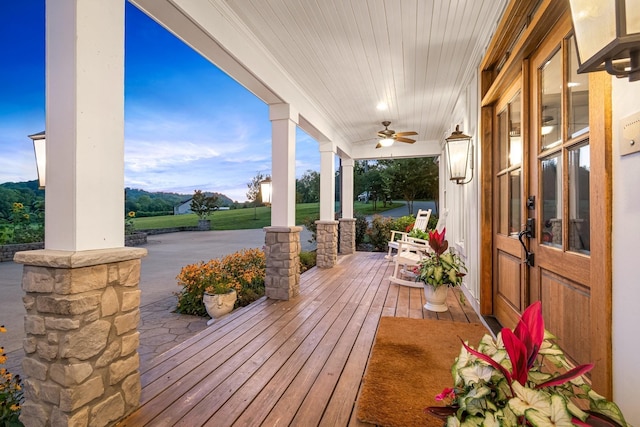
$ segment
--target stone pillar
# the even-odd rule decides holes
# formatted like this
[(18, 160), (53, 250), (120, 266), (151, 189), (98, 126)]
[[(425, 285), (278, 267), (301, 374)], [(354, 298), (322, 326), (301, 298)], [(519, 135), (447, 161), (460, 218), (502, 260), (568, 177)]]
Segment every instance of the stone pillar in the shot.
[(300, 274), (300, 262), (299, 257), (301, 245), (300, 244), (300, 232), (303, 227), (296, 226), (286, 227), (278, 226), (264, 227), (266, 232), (265, 241), (266, 266), (265, 289), (265, 293), (268, 298), (284, 300), (288, 300), (299, 294)]
[(316, 237), (317, 245), (317, 249), (316, 266), (319, 268), (331, 268), (336, 265), (337, 259), (338, 227), (338, 221), (324, 221), (320, 220), (315, 222), (317, 226), (317, 233)]
[(20, 418), (26, 426), (105, 426), (113, 423), (134, 410), (139, 404), (141, 390), (138, 353), (139, 337), (138, 331), (140, 294), (138, 287), (140, 274), (140, 259), (148, 253), (144, 248), (117, 248), (74, 252), (70, 251), (42, 250), (16, 253), (15, 261), (24, 265), (22, 287), (26, 294), (23, 298), (26, 311), (23, 367), (25, 399)]
[(340, 242), (340, 254), (353, 254), (356, 250), (356, 241), (355, 237), (356, 225), (356, 219), (348, 218), (339, 218)]

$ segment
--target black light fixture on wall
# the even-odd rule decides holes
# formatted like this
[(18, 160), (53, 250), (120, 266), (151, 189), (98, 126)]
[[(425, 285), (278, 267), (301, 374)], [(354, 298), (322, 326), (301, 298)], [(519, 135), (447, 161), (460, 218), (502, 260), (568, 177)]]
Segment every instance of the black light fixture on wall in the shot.
[(619, 77), (628, 77), (630, 82), (640, 80), (640, 3), (636, 0), (569, 0), (573, 21), (579, 61), (578, 73), (584, 73), (605, 70), (610, 74)]

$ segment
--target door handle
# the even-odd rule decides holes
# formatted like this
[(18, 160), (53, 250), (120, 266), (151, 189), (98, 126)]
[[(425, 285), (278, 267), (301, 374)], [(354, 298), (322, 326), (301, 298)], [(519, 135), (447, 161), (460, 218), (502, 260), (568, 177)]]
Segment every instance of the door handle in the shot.
[(525, 258), (524, 262), (530, 267), (534, 267), (534, 253), (529, 251), (523, 239), (524, 237), (531, 238), (535, 235), (535, 220), (532, 218), (528, 218), (525, 228), (518, 234), (518, 238), (525, 252)]

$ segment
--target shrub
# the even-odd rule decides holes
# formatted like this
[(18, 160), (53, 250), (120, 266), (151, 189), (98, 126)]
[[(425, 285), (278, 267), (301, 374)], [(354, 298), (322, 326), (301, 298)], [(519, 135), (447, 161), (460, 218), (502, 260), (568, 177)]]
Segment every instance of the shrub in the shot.
[(184, 287), (178, 294), (178, 302), (176, 312), (201, 316), (206, 316), (206, 311), (202, 299), (205, 290), (221, 280), (226, 282), (226, 286), (237, 290), (238, 296), (236, 307), (245, 306), (264, 295), (264, 284), (266, 269), (265, 253), (259, 249), (246, 249), (226, 256), (220, 259), (212, 259), (207, 262), (201, 262), (184, 266), (177, 277), (178, 285)]
[(364, 214), (356, 213), (355, 216), (356, 221), (355, 228), (355, 241), (356, 245), (363, 243), (365, 239), (369, 225), (365, 215)]
[(319, 220), (319, 216), (315, 215), (317, 216), (311, 216), (307, 217), (302, 220), (302, 224), (311, 232), (311, 238), (308, 243), (312, 243), (316, 241), (317, 235), (317, 226), (316, 221)]
[(44, 239), (44, 227), (42, 215), (35, 211), (31, 211), (21, 203), (15, 202), (12, 206), (11, 214), (8, 226), (2, 227), (4, 228), (0, 233), (0, 244), (23, 243), (42, 242)]
[(432, 231), (435, 230), (437, 223), (439, 219), (438, 215), (434, 215), (432, 214), (429, 219), (427, 229)]
[(392, 222), (391, 230), (395, 230), (405, 232), (411, 231), (415, 222), (415, 217), (410, 215), (397, 218)]
[(391, 229), (393, 222), (393, 218), (383, 217), (379, 215), (374, 215), (372, 221), (371, 228), (366, 232), (369, 238), (369, 242), (374, 246), (374, 250), (381, 251), (385, 251), (390, 237)]
[(316, 258), (317, 254), (316, 251), (302, 251), (300, 254), (300, 273), (303, 273), (316, 265)]
[[(18, 419), (23, 399), (22, 383), (19, 375), (14, 376), (4, 368), (0, 368), (0, 425), (9, 427), (22, 425)], [(4, 348), (0, 346), (0, 365), (6, 363), (7, 358), (4, 352)], [(4, 326), (0, 326), (0, 332), (4, 333), (6, 330)]]

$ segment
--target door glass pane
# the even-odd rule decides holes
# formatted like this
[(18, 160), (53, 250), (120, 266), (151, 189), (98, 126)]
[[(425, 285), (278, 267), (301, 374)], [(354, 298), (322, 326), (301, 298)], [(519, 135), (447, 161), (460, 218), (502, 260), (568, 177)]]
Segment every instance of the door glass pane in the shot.
[(508, 174), (504, 174), (498, 177), (499, 210), (499, 216), (498, 233), (500, 234), (507, 235), (509, 232), (509, 211), (508, 207), (509, 199), (509, 191)]
[(568, 132), (570, 138), (574, 138), (589, 130), (588, 74), (577, 74), (578, 62), (575, 46), (574, 37), (570, 37), (567, 44), (569, 52), (570, 65), (568, 68), (569, 75), (567, 80), (568, 92)]
[(590, 223), (589, 217), (590, 207), (590, 194), (589, 190), (590, 172), (590, 153), (588, 141), (568, 150), (569, 196), (569, 250), (588, 254), (590, 251), (590, 235), (589, 231)]
[(518, 93), (509, 104), (509, 165), (512, 166), (521, 164), (522, 158), (521, 125), (520, 122), (521, 115), (520, 94)]
[(510, 189), (509, 200), (510, 209), (509, 234), (512, 235), (516, 234), (520, 231), (521, 215), (521, 173), (520, 169), (509, 172), (509, 191)]
[(542, 207), (542, 244), (558, 247), (562, 248), (562, 165), (560, 153), (546, 159), (541, 162)]
[(508, 159), (509, 151), (508, 147), (509, 143), (509, 139), (507, 135), (507, 111), (505, 108), (498, 116), (498, 138), (499, 143), (498, 148), (498, 159), (499, 161), (498, 170), (503, 170), (508, 167)]
[(540, 120), (540, 124), (541, 146), (542, 150), (554, 147), (561, 142), (562, 134), (561, 98), (562, 80), (562, 71), (561, 54), (559, 50), (546, 63), (540, 70), (541, 102), (541, 107), (539, 112)]

